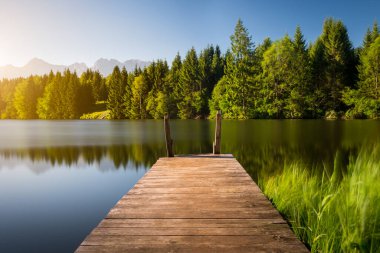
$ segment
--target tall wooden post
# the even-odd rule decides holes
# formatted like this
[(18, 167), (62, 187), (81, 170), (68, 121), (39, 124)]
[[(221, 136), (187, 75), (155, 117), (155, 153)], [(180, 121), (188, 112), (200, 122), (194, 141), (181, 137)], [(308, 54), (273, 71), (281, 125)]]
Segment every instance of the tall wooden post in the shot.
[(213, 144), (213, 154), (220, 154), (221, 150), (221, 111), (219, 110), (216, 115), (215, 133), (215, 140)]
[(167, 157), (174, 157), (173, 148), (173, 140), (171, 138), (170, 128), (169, 121), (169, 116), (167, 115), (164, 116), (164, 121), (165, 137), (166, 143)]

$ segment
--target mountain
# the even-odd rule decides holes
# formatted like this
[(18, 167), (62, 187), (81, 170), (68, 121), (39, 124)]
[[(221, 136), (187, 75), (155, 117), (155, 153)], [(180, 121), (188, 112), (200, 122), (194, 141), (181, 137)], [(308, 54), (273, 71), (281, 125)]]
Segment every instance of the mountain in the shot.
[(107, 76), (108, 74), (112, 73), (114, 67), (118, 65), (120, 69), (123, 65), (123, 63), (117, 60), (113, 59), (109, 59), (99, 58), (94, 64), (92, 68), (94, 70), (98, 70), (103, 76)]
[(0, 67), (0, 79), (4, 78), (8, 78), (25, 77), (32, 75), (40, 75), (47, 74), (51, 71), (56, 72), (60, 71), (62, 73), (65, 69), (69, 69), (71, 71), (76, 71), (78, 75), (82, 74), (88, 67), (83, 63), (75, 63), (68, 66), (62, 65), (57, 65), (51, 64), (43, 60), (36, 58), (34, 58), (25, 65), (21, 67), (17, 67), (10, 65)]
[[(65, 69), (69, 69), (71, 71), (76, 71), (77, 74), (80, 75), (89, 68), (85, 63), (76, 63), (69, 65), (57, 65), (51, 64), (41, 59), (37, 58), (32, 58), (25, 66), (19, 67), (8, 65), (0, 67), (0, 79), (6, 78), (10, 78), (25, 77), (32, 75), (40, 75), (47, 74), (51, 71), (56, 72), (61, 71), (62, 73)], [(108, 59), (101, 58), (96, 61), (91, 69), (97, 70), (104, 76), (111, 74), (114, 67), (118, 65), (121, 69), (124, 65), (128, 71), (133, 71), (136, 66), (142, 68), (149, 65), (152, 62), (132, 59), (127, 61), (123, 62), (113, 59), (108, 60)]]
[(110, 74), (115, 66), (119, 66), (119, 68), (125, 67), (129, 72), (134, 70), (136, 66), (142, 68), (143, 68), (147, 66), (152, 62), (138, 60), (134, 59), (128, 60), (124, 62), (121, 62), (117, 60), (113, 59), (107, 59), (101, 58), (95, 62), (93, 67), (92, 68), (93, 70), (97, 70), (104, 76), (106, 76)]

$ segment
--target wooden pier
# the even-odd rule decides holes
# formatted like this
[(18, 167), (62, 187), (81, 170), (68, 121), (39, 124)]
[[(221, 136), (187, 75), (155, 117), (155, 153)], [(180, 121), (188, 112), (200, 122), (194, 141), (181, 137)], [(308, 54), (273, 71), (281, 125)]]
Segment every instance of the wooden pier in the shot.
[(282, 217), (249, 176), (237, 160), (230, 155), (209, 155), (180, 156), (159, 159), (150, 170), (115, 206), (93, 231), (86, 238), (78, 248), (76, 252), (208, 252), (309, 252), (305, 246), (298, 240)]

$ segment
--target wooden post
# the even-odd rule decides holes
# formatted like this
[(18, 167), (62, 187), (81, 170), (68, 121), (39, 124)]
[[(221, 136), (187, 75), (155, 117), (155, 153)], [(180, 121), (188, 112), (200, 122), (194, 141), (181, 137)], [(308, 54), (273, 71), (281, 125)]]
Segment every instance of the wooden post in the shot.
[(167, 115), (164, 116), (164, 121), (165, 137), (166, 143), (167, 157), (174, 157), (173, 148), (173, 140), (171, 138), (170, 129), (169, 120), (169, 116)]
[(221, 115), (221, 111), (219, 110), (216, 115), (215, 136), (215, 140), (213, 144), (213, 154), (220, 154), (221, 150)]

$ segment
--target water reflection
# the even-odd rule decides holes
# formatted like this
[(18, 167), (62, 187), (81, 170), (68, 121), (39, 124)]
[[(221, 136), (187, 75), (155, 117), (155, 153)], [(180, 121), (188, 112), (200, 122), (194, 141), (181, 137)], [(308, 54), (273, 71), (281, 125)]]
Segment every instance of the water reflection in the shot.
[[(162, 121), (148, 120), (146, 121), (0, 121), (0, 218), (0, 252), (73, 252), (80, 243), (91, 230), (107, 213), (112, 206), (140, 179), (159, 157), (166, 156)], [(232, 153), (255, 180), (279, 173), (285, 164), (296, 161), (305, 164), (308, 168), (332, 173), (335, 163), (343, 172), (350, 156), (356, 154), (361, 147), (380, 142), (380, 120), (356, 121), (288, 120), (265, 120), (231, 121), (224, 120), (222, 124), (222, 144), (221, 149), (223, 153)], [(214, 134), (214, 122), (203, 120), (172, 120), (171, 127), (174, 143), (174, 153), (179, 154), (211, 153)]]
[[(13, 160), (17, 159), (20, 162), (29, 160), (33, 163), (39, 163), (43, 162), (48, 163), (53, 167), (57, 165), (64, 165), (69, 168), (80, 168), (83, 164), (92, 165), (97, 165), (97, 167), (102, 168), (101, 163), (106, 160), (112, 161), (112, 168), (117, 169), (127, 168), (129, 164), (139, 167), (141, 166), (150, 167), (163, 150), (161, 146), (139, 145), (134, 145), (90, 146), (78, 146), (60, 147), (38, 148), (10, 149), (0, 149), (0, 157), (3, 165), (7, 163), (8, 160)], [(107, 164), (102, 165), (107, 166)]]
[[(222, 132), (222, 152), (234, 154), (254, 179), (272, 175), (281, 171), (285, 163), (297, 162), (305, 164), (309, 168), (323, 170), (328, 173), (332, 173), (335, 161), (344, 166), (348, 161), (349, 156), (355, 155), (362, 146), (379, 142), (380, 136), (380, 121), (336, 121), (308, 120), (299, 121), (295, 120), (269, 120), (265, 121), (254, 120), (250, 121), (223, 121)], [(91, 122), (87, 123), (89, 131), (86, 131), (82, 121), (56, 122), (38, 122), (34, 125), (23, 127), (23, 136), (28, 140), (28, 144), (20, 147), (17, 142), (5, 147), (4, 141), (0, 148), (0, 155), (2, 167), (16, 159), (21, 163), (29, 160), (34, 171), (46, 170), (48, 166), (42, 166), (41, 161), (50, 164), (52, 169), (56, 165), (64, 165), (70, 168), (81, 168), (83, 164), (93, 165), (100, 170), (124, 169), (132, 167), (139, 167), (150, 168), (158, 158), (165, 155), (165, 144), (163, 138), (162, 121), (137, 121)], [(209, 153), (212, 149), (214, 121), (190, 121), (171, 121), (172, 126), (175, 154)], [(43, 134), (39, 133), (40, 139), (34, 139), (34, 130), (41, 128), (50, 130)], [(56, 128), (61, 131), (53, 132), (50, 128)], [(35, 170), (36, 166), (41, 166), (41, 170)], [(59, 146), (60, 143), (71, 144)], [(21, 126), (11, 125), (16, 128)], [(42, 144), (48, 144), (45, 148)]]

